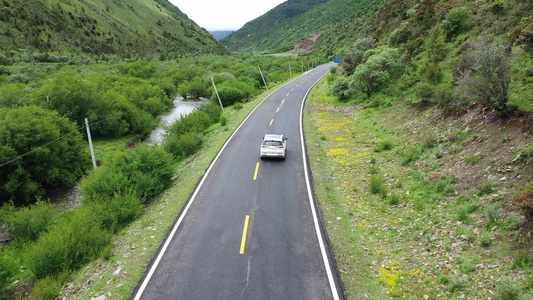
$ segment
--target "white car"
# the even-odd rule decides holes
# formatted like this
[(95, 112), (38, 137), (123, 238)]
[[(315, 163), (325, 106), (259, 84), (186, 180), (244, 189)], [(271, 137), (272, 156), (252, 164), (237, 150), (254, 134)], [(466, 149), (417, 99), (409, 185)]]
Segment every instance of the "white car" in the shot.
[(287, 138), (282, 134), (265, 134), (262, 141), (260, 151), (260, 158), (262, 159), (266, 157), (279, 158), (284, 160), (286, 156), (287, 142)]

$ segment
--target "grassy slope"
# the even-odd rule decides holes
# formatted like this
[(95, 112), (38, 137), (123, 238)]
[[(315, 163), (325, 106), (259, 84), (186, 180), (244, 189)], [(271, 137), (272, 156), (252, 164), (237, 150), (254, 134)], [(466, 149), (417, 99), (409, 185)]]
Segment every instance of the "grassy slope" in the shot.
[(4, 33), (0, 37), (0, 45), (5, 49), (13, 47), (44, 51), (72, 52), (91, 52), (99, 54), (108, 54), (137, 55), (148, 52), (156, 52), (160, 50), (182, 54), (193, 53), (225, 53), (224, 49), (206, 30), (199, 27), (166, 0), (159, 0), (160, 4), (154, 0), (108, 1), (104, 2), (92, 0), (70, 1), (48, 0), (25, 2), (13, 0), (6, 0), (7, 6), (0, 18), (0, 31)]
[[(294, 46), (310, 36), (325, 29), (347, 23), (351, 23), (354, 19), (366, 14), (383, 5), (389, 0), (381, 1), (357, 0), (330, 0), (316, 6), (303, 14), (285, 18), (283, 11), (288, 8), (282, 4), (274, 9), (270, 12), (250, 22), (234, 33), (221, 41), (223, 44), (227, 45), (230, 50), (243, 52), (266, 51), (272, 53), (292, 50)], [(337, 33), (333, 34), (338, 38)], [(347, 32), (343, 32), (344, 37)], [(326, 31), (325, 35), (329, 35)]]
[[(520, 229), (522, 218), (513, 207), (512, 200), (520, 187), (532, 177), (531, 168), (526, 160), (515, 159), (521, 152), (523, 157), (532, 141), (531, 137), (520, 130), (520, 120), (500, 121), (483, 109), (475, 108), (458, 117), (443, 118), (443, 111), (433, 108), (419, 110), (400, 102), (389, 108), (365, 108), (355, 105), (341, 105), (328, 95), (326, 83), (322, 82), (312, 93), (307, 108), (306, 136), (309, 147), (315, 184), (339, 267), (350, 299), (412, 298), (417, 299), (487, 299), (496, 297), (511, 297), (506, 299), (517, 299), (520, 294), (526, 299), (532, 296), (531, 257)], [(370, 192), (370, 181), (378, 181), (377, 194)]]

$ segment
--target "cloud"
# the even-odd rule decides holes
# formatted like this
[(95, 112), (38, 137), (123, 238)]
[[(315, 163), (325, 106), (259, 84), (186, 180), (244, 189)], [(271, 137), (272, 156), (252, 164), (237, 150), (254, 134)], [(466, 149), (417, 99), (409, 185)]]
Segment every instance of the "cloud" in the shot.
[(260, 1), (240, 0), (228, 0), (224, 1), (216, 0), (170, 0), (170, 2), (176, 6), (191, 19), (200, 26), (208, 30), (237, 30), (246, 23), (264, 14), (286, 0), (264, 0)]

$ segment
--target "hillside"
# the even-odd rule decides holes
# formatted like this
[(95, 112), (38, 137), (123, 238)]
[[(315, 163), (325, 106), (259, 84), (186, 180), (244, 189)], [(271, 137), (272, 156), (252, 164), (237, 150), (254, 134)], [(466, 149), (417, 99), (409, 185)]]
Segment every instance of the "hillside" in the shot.
[(373, 16), (375, 12), (386, 4), (389, 0), (372, 1), (368, 0), (335, 0), (306, 2), (299, 0), (290, 0), (281, 4), (264, 15), (246, 24), (240, 29), (221, 41), (230, 51), (249, 52), (260, 52), (273, 53), (290, 51), (297, 45), (309, 37), (323, 31), (325, 35), (335, 34), (338, 40), (342, 40), (347, 37), (348, 32), (339, 33), (335, 30), (329, 29), (353, 23), (358, 18), (365, 16)]
[[(144, 53), (175, 53), (180, 55), (194, 53), (222, 54), (227, 51), (206, 30), (199, 27), (178, 9), (166, 0), (144, 0), (112, 1), (82, 0), (78, 1), (42, 0), (23, 1), (19, 0), (2, 0), (3, 8), (0, 14), (0, 48), (5, 49), (27, 49), (32, 51), (70, 53), (115, 54), (126, 57), (142, 55)], [(9, 57), (9, 51), (4, 54)]]

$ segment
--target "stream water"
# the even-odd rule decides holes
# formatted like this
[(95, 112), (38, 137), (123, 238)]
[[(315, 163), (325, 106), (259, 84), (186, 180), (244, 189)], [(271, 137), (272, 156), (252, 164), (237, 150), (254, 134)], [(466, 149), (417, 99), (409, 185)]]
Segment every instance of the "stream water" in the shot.
[(160, 144), (163, 140), (165, 132), (164, 126), (169, 125), (180, 118), (182, 115), (186, 115), (192, 112), (196, 108), (201, 105), (209, 102), (209, 100), (205, 99), (196, 100), (192, 101), (188, 100), (186, 101), (181, 97), (179, 97), (174, 100), (174, 107), (166, 114), (160, 117), (160, 123), (159, 127), (154, 130), (148, 139), (145, 140), (145, 142), (151, 145), (156, 144)]

